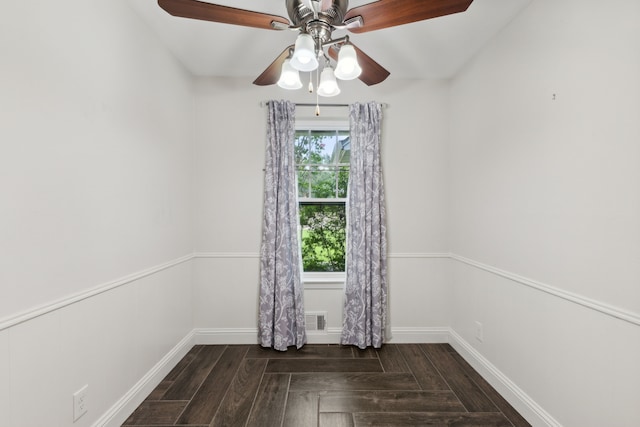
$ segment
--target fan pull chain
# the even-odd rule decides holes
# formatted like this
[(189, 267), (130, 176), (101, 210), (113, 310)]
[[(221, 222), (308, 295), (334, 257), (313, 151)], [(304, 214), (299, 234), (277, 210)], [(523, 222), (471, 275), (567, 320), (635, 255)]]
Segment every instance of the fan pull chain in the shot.
[[(315, 115), (318, 116), (320, 115), (319, 99), (319, 95), (317, 89), (316, 91), (316, 102)], [(321, 67), (316, 68), (316, 87), (319, 87), (319, 69)]]
[(312, 72), (309, 72), (309, 80), (308, 89), (309, 93), (313, 93), (314, 90), (312, 80)]

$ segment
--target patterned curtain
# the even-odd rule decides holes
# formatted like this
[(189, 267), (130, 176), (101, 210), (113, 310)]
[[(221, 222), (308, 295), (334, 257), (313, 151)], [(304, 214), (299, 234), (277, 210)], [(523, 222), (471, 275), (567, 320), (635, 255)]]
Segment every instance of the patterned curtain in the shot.
[(295, 104), (287, 101), (269, 101), (268, 106), (268, 124), (265, 173), (263, 234), (261, 248), (259, 318), (259, 341), (262, 346), (284, 351), (290, 346), (302, 347), (306, 341), (306, 335), (304, 321), (303, 294), (301, 282), (301, 258), (298, 235), (298, 209), (296, 175), (294, 155), (295, 121)]
[(341, 343), (345, 345), (355, 345), (362, 349), (370, 346), (380, 348), (385, 338), (387, 300), (386, 217), (380, 155), (380, 143), (381, 105), (376, 103), (360, 104), (356, 103), (350, 106), (350, 130), (351, 146), (350, 173), (347, 206), (347, 242), (346, 293)]

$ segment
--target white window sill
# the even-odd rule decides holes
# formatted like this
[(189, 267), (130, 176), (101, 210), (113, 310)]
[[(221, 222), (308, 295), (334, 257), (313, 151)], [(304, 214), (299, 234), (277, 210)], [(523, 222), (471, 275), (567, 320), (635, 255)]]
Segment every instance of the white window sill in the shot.
[(343, 290), (346, 278), (346, 275), (343, 271), (338, 273), (304, 273), (302, 278), (305, 289), (336, 290), (334, 289)]

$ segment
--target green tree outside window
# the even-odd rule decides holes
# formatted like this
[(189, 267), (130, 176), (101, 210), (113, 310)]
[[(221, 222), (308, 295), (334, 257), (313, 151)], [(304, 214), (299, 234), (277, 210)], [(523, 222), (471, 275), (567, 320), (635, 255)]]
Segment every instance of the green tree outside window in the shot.
[(305, 272), (345, 272), (345, 255), (346, 221), (345, 203), (349, 174), (349, 139), (347, 131), (300, 131), (296, 133), (295, 148), (295, 156), (298, 175), (298, 189), (299, 193), (303, 267)]

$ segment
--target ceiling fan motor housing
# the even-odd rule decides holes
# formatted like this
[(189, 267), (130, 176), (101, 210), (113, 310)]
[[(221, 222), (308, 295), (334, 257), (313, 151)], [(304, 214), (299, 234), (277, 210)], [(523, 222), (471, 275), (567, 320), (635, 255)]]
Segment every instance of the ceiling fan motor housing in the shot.
[(307, 26), (310, 22), (319, 21), (325, 24), (328, 29), (332, 26), (341, 24), (348, 8), (348, 0), (322, 0), (317, 2), (322, 9), (318, 11), (316, 20), (314, 11), (307, 6), (303, 0), (286, 0), (286, 4), (288, 13), (293, 26), (298, 26), (308, 32)]

